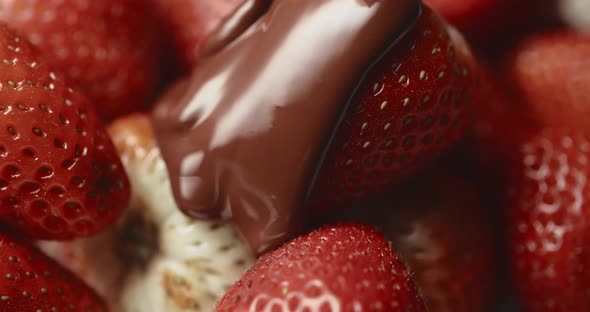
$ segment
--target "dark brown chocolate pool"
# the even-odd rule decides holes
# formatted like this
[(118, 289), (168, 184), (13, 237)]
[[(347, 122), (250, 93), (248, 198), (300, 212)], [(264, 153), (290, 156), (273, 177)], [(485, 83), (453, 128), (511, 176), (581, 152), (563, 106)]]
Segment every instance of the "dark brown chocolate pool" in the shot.
[(177, 100), (160, 105), (153, 111), (156, 134), (169, 170), (173, 189), (180, 208), (189, 215), (198, 218), (231, 218), (240, 232), (254, 250), (260, 252), (277, 245), (294, 233), (305, 214), (304, 207), (305, 196), (323, 154), (357, 85), (371, 65), (392, 46), (419, 14), (419, 5), (417, 0), (277, 0), (272, 2), (265, 13), (236, 39), (201, 63)]

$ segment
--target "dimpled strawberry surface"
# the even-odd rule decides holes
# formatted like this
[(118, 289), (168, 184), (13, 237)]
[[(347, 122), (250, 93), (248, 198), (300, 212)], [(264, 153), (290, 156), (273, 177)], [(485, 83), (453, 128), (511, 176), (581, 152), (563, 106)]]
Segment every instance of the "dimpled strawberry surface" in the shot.
[(229, 312), (423, 312), (590, 312), (590, 56), (590, 6), (583, 0), (510, 1), (506, 0), (107, 0), (0, 0), (0, 311)]

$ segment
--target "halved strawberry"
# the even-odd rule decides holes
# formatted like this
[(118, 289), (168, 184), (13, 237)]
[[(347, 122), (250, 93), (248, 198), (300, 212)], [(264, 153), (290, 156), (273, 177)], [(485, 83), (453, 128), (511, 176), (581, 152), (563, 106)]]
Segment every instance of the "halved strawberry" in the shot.
[(587, 99), (590, 95), (590, 36), (567, 30), (557, 30), (536, 35), (525, 39), (513, 52), (506, 66), (506, 70), (512, 83), (526, 110), (535, 119), (543, 125), (556, 126), (564, 126), (588, 132), (590, 128), (587, 117), (590, 113), (590, 104)]
[(371, 227), (354, 224), (346, 224), (335, 226), (328, 226), (295, 239), (278, 249), (263, 256), (226, 294), (218, 304), (216, 311), (238, 312), (243, 311), (401, 311), (408, 312), (425, 311), (424, 306), (407, 271), (383, 235)]
[(415, 26), (395, 48), (391, 49), (368, 74), (353, 101), (353, 106), (333, 141), (315, 185), (311, 204), (321, 210), (356, 199), (370, 196), (387, 190), (395, 183), (411, 175), (443, 153), (463, 136), (469, 106), (476, 105), (472, 100), (478, 97), (478, 71), (469, 49), (458, 33), (449, 27), (434, 13), (425, 6), (422, 14)]
[(0, 99), (0, 194), (0, 221), (33, 237), (51, 239), (63, 239), (94, 234), (113, 223), (127, 204), (129, 196), (129, 185), (118, 156), (90, 101), (58, 71), (54, 70), (29, 42), (4, 26), (0, 24)]
[(6, 312), (41, 311), (65, 311), (94, 312), (107, 311), (105, 304), (91, 289), (75, 276), (35, 248), (20, 240), (0, 232), (0, 277), (0, 310)]
[(43, 242), (42, 247), (79, 275), (105, 297), (114, 311), (165, 311), (169, 312), (202, 311), (211, 311), (217, 301), (225, 292), (255, 260), (254, 256), (240, 239), (231, 225), (212, 221), (192, 220), (182, 214), (174, 202), (166, 169), (155, 141), (149, 117), (142, 114), (135, 114), (118, 119), (108, 129), (121, 156), (132, 186), (132, 200), (129, 208), (116, 225), (101, 235), (73, 242)]
[(590, 247), (590, 229), (588, 225), (590, 218), (590, 163), (590, 137), (578, 131), (550, 129), (532, 132), (514, 151), (509, 171), (512, 176), (505, 185), (507, 199), (508, 242), (513, 274), (524, 311), (546, 312), (553, 311), (566, 311), (573, 312), (590, 310), (590, 255), (588, 251)]
[(147, 101), (152, 94), (157, 79), (158, 41), (159, 34), (153, 8), (148, 1), (122, 0), (76, 1), (36, 0), (0, 0), (0, 19), (23, 33), (46, 54), (50, 61), (80, 85), (94, 102), (99, 113), (106, 118), (112, 118), (127, 112), (136, 110)]

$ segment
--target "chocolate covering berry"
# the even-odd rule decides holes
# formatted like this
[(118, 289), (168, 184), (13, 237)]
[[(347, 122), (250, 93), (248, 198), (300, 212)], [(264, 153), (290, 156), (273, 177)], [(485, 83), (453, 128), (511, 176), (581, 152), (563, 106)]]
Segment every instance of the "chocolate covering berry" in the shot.
[(272, 2), (268, 11), (241, 36), (218, 53), (203, 61), (194, 73), (185, 91), (176, 95), (176, 101), (166, 101), (155, 109), (154, 116), (156, 133), (171, 176), (172, 186), (180, 208), (188, 215), (199, 218), (231, 218), (254, 250), (261, 252), (280, 243), (293, 234), (304, 213), (302, 209), (306, 193), (333, 131), (340, 122), (353, 91), (372, 63), (393, 44), (415, 19), (419, 11), (418, 2), (411, 0), (375, 0), (369, 1), (347, 0), (284, 0)]

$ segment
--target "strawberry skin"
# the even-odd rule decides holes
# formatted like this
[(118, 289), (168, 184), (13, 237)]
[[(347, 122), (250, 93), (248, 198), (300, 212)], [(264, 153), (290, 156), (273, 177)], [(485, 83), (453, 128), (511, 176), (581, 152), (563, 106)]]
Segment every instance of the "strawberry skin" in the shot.
[(495, 188), (497, 183), (502, 183), (506, 169), (506, 159), (513, 151), (521, 140), (532, 130), (538, 128), (537, 123), (525, 112), (511, 93), (508, 86), (503, 83), (503, 75), (494, 72), (491, 68), (482, 66), (480, 71), (482, 80), (482, 96), (484, 100), (474, 107), (472, 122), (463, 152), (457, 154), (454, 160), (459, 168), (466, 171), (470, 175), (479, 175), (478, 182), (483, 182), (487, 187), (491, 186)]
[(0, 277), (0, 310), (4, 312), (45, 311), (65, 311), (94, 312), (107, 311), (105, 304), (91, 289), (71, 273), (33, 247), (19, 240), (4, 234), (0, 234)]
[(354, 99), (351, 107), (331, 144), (314, 187), (311, 204), (321, 210), (356, 199), (370, 196), (387, 190), (394, 183), (406, 178), (444, 152), (463, 135), (468, 107), (478, 91), (475, 65), (468, 48), (456, 31), (448, 29), (447, 25), (426, 6), (414, 28), (386, 55), (369, 72)]
[(0, 73), (0, 94), (1, 102), (0, 137), (0, 221), (23, 232), (32, 237), (50, 239), (63, 239), (94, 234), (114, 222), (127, 203), (129, 195), (128, 181), (115, 149), (89, 100), (79, 90), (68, 83), (63, 75), (51, 68), (30, 43), (4, 26), (0, 24), (0, 57), (2, 61)]
[(44, 0), (0, 0), (0, 19), (23, 33), (46, 54), (49, 60), (73, 80), (79, 83), (81, 87), (94, 102), (102, 117), (111, 118), (140, 108), (150, 97), (157, 79), (158, 39), (158, 31), (152, 6), (148, 5), (148, 1), (122, 0), (78, 1)]
[(590, 105), (587, 99), (590, 95), (590, 36), (566, 30), (557, 30), (536, 35), (526, 39), (515, 49), (507, 63), (506, 70), (517, 94), (528, 112), (539, 122), (544, 125), (560, 127), (564, 126), (588, 132), (590, 128), (587, 117), (590, 113)]
[(234, 284), (218, 304), (216, 311), (345, 311), (426, 311), (406, 270), (383, 235), (371, 227), (351, 223), (326, 227), (295, 239), (278, 249), (265, 255)]
[(523, 311), (542, 312), (556, 311), (581, 312), (590, 310), (590, 254), (588, 254), (590, 238), (588, 223), (590, 219), (590, 168), (588, 162), (590, 158), (590, 137), (577, 131), (567, 130), (546, 129), (530, 133), (527, 139), (523, 140), (513, 156), (509, 170), (513, 174), (506, 184), (509, 251), (513, 274), (523, 307)]
[(481, 21), (483, 17), (485, 21), (486, 14), (491, 14), (497, 10), (503, 3), (508, 1), (502, 0), (426, 0), (425, 2), (440, 13), (447, 20), (454, 25), (464, 30), (478, 32), (488, 32), (490, 29), (483, 29), (477, 24), (482, 22)]

